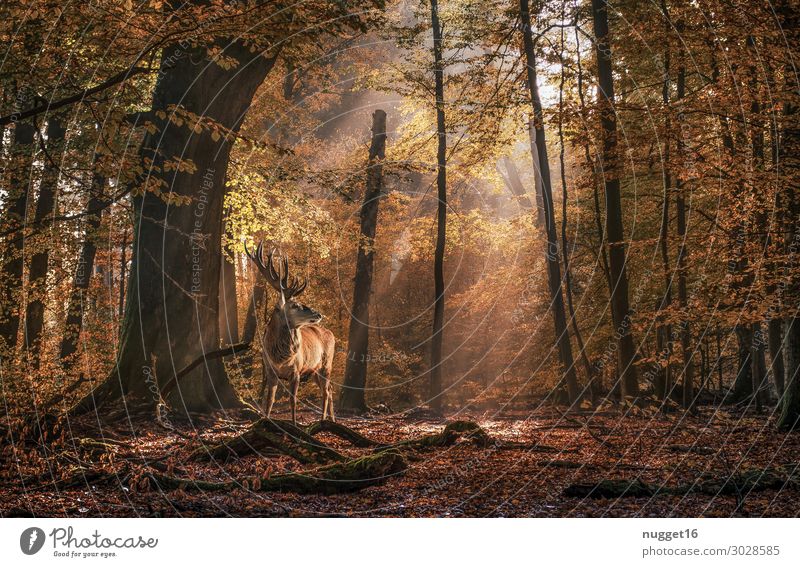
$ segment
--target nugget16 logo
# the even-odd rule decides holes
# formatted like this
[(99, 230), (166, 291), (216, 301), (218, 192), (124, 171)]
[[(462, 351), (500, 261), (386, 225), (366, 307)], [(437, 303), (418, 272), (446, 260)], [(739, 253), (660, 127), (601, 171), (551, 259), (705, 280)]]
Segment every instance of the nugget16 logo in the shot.
[(24, 529), (20, 537), (20, 547), (23, 553), (27, 555), (33, 555), (40, 551), (45, 542), (45, 534), (42, 529), (35, 527)]

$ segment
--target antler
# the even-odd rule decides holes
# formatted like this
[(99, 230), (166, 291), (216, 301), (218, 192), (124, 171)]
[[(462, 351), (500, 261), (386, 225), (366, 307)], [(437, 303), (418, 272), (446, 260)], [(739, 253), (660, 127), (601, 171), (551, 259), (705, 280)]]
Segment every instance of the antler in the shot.
[[(256, 252), (252, 254), (245, 244), (245, 251), (248, 256), (256, 265), (261, 273), (274, 289), (279, 292), (284, 300), (300, 295), (305, 289), (308, 283), (306, 278), (301, 282), (297, 277), (289, 275), (289, 260), (287, 256), (273, 247), (267, 255), (266, 263), (264, 262), (263, 245), (263, 241), (259, 242)], [(278, 255), (278, 266), (276, 271), (273, 260), (277, 251)]]

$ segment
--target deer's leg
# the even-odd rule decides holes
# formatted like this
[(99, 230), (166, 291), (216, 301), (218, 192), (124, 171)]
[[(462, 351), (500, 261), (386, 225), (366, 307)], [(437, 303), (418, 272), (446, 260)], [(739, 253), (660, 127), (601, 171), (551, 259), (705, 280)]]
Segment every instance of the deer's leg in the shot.
[(290, 386), (291, 412), (292, 422), (295, 426), (297, 422), (296, 418), (297, 396), (298, 391), (300, 382), (300, 376), (296, 374), (292, 379)]
[(262, 406), (267, 418), (269, 418), (275, 401), (278, 385), (278, 381), (274, 374), (270, 372), (265, 377), (263, 390), (264, 392), (264, 396), (262, 400)]
[(336, 421), (334, 413), (334, 405), (332, 393), (332, 388), (329, 380), (326, 380), (325, 388), (326, 387), (327, 396), (329, 407), (330, 418), (332, 422)]

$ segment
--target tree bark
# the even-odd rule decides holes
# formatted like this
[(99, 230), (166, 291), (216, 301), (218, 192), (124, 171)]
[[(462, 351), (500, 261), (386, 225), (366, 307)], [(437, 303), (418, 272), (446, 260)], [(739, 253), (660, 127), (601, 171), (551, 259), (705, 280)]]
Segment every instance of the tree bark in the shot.
[[(169, 195), (190, 201), (186, 204), (169, 204), (158, 194), (150, 190), (134, 196), (134, 237), (132, 262), (118, 361), (111, 377), (72, 409), (75, 414), (92, 408), (95, 403), (124, 393), (143, 398), (152, 405), (159, 401), (152, 391), (154, 383), (166, 383), (177, 370), (204, 353), (216, 350), (219, 344), (219, 297), (224, 190), (233, 135), (213, 136), (206, 130), (172, 122), (169, 118), (175, 105), (211, 120), (234, 133), (238, 131), (256, 91), (276, 61), (251, 51), (239, 41), (226, 44), (224, 54), (239, 62), (226, 70), (209, 58), (206, 46), (184, 49), (177, 43), (164, 49), (152, 102), (156, 133), (146, 135), (139, 152), (143, 163), (153, 162), (154, 168), (146, 168), (147, 175), (133, 182), (139, 187), (146, 183)], [(187, 375), (166, 401), (181, 410), (202, 412), (241, 404), (217, 358)], [(190, 168), (164, 168), (165, 161), (178, 159)]]
[[(49, 243), (45, 239), (48, 235), (42, 235), (45, 241), (40, 244), (40, 249), (33, 255), (29, 269), (28, 288), (28, 303), (26, 308), (24, 341), (29, 363), (33, 368), (38, 368), (44, 317), (45, 302), (47, 295), (46, 284), (49, 261)], [(48, 152), (53, 162), (46, 161), (40, 186), (35, 215), (35, 223), (40, 223), (46, 218), (55, 215), (56, 199), (60, 163), (66, 131), (58, 118), (54, 117), (48, 121), (47, 132), (47, 140)]]
[[(102, 211), (85, 217), (85, 226), (84, 237), (78, 259), (68, 306), (64, 334), (60, 347), (60, 358), (65, 368), (70, 368), (76, 361), (73, 355), (77, 352), (82, 328), (86, 303), (88, 298), (87, 294), (94, 269), (94, 263), (97, 249), (96, 240), (96, 232), (100, 228)], [(102, 209), (107, 200), (104, 192), (107, 179), (95, 171), (93, 176), (90, 196), (87, 205), (87, 210), (95, 210)]]
[(606, 223), (605, 228), (609, 250), (609, 263), (612, 286), (610, 290), (612, 317), (618, 342), (619, 367), (623, 396), (638, 397), (638, 379), (635, 365), (636, 349), (631, 330), (631, 313), (629, 304), (625, 246), (620, 189), (615, 101), (607, 6), (605, 0), (592, 0), (592, 10), (598, 73), (598, 105), (600, 109), (600, 125), (603, 132), (602, 165), (605, 181)]
[(442, 359), (445, 300), (444, 262), (446, 242), (447, 199), (447, 144), (446, 121), (444, 102), (444, 78), (442, 28), (439, 19), (438, 0), (431, 0), (431, 15), (432, 21), (436, 116), (437, 126), (437, 193), (438, 197), (437, 216), (437, 234), (434, 259), (434, 310), (431, 343), (431, 358), (429, 380), (429, 396), (431, 408), (436, 411), (442, 411)]
[(349, 329), (348, 346), (343, 388), (340, 400), (340, 407), (345, 410), (364, 412), (367, 408), (365, 394), (368, 364), (370, 319), (369, 314), (369, 302), (372, 288), (374, 256), (374, 244), (378, 214), (379, 202), (383, 188), (382, 163), (385, 156), (386, 128), (386, 112), (377, 109), (373, 114), (372, 131), (372, 140), (369, 152), (369, 161), (367, 169), (366, 189), (360, 215), (360, 234), (354, 282), (353, 304)]

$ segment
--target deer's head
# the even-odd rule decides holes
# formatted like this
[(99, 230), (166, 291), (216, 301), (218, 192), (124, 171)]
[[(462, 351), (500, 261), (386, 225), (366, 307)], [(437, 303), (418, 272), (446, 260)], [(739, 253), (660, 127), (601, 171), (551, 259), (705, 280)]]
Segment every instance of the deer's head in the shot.
[(278, 252), (273, 248), (264, 256), (263, 242), (260, 242), (254, 254), (245, 245), (245, 250), (248, 256), (256, 265), (261, 273), (268, 282), (279, 294), (279, 298), (273, 309), (272, 318), (277, 317), (291, 329), (295, 329), (304, 325), (319, 323), (323, 318), (321, 314), (313, 309), (298, 302), (295, 298), (302, 294), (308, 283), (306, 278), (302, 282), (296, 277), (289, 274), (289, 261), (286, 255)]

